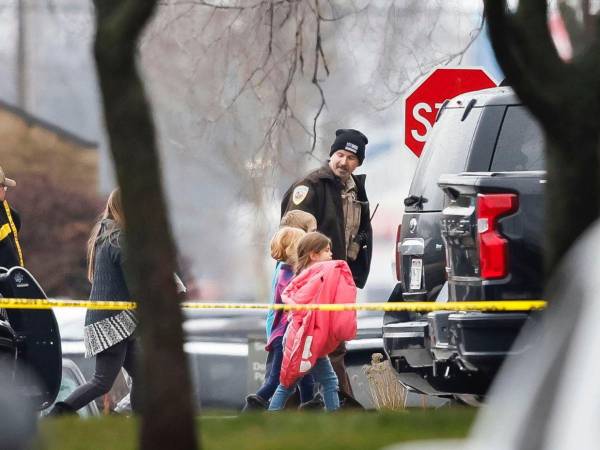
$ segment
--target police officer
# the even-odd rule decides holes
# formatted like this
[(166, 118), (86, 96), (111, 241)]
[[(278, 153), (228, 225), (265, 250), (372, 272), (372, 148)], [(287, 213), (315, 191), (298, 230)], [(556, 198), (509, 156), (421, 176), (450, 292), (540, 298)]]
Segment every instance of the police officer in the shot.
[(16, 266), (24, 266), (23, 257), (18, 234), (21, 222), (18, 213), (10, 207), (6, 198), (7, 188), (16, 186), (16, 181), (6, 177), (0, 166), (0, 199), (1, 203), (0, 212), (0, 267), (10, 268)]
[[(370, 220), (369, 204), (365, 189), (365, 175), (352, 174), (363, 162), (368, 138), (362, 133), (354, 129), (338, 129), (329, 153), (330, 159), (324, 166), (311, 172), (301, 180), (293, 184), (284, 195), (281, 206), (282, 217), (289, 210), (299, 209), (310, 213), (317, 219), (317, 230), (329, 237), (332, 242), (333, 259), (347, 260), (355, 282), (358, 288), (364, 288), (369, 273), (372, 251), (372, 231)], [(329, 356), (340, 383), (340, 391), (352, 398), (352, 390), (344, 364), (345, 346), (343, 343)]]

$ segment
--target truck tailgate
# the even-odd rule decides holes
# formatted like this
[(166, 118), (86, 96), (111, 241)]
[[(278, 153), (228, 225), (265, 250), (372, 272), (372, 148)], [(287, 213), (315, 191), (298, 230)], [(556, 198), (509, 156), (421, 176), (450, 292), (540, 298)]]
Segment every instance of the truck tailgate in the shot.
[(450, 300), (459, 300), (539, 298), (542, 288), (542, 241), (544, 222), (543, 194), (545, 183), (545, 171), (529, 172), (506, 172), (464, 173), (456, 175), (443, 175), (438, 183), (450, 200), (442, 215), (442, 235), (445, 243)]

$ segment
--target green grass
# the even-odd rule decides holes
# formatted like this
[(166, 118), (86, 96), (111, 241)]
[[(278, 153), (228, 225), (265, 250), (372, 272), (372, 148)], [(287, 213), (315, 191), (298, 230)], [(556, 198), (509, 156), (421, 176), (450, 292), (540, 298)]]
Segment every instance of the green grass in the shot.
[[(249, 414), (234, 418), (227, 418), (222, 415), (206, 413), (199, 421), (199, 429), (202, 434), (202, 449), (207, 450), (267, 450), (271, 449), (300, 450), (312, 449), (343, 450), (364, 450), (377, 449), (393, 443), (418, 439), (459, 438), (467, 435), (477, 410), (464, 408), (445, 408), (438, 410), (410, 410), (392, 413), (360, 412), (347, 412), (332, 414), (294, 413), (264, 414)], [(107, 417), (100, 419), (80, 420), (72, 418), (45, 420), (40, 424), (40, 450), (136, 450), (136, 420), (119, 417)]]

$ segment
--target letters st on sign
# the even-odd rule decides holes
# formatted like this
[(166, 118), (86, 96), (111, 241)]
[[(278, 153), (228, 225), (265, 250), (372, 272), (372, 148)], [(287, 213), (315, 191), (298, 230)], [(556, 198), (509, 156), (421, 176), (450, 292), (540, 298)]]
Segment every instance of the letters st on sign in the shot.
[(404, 137), (406, 146), (418, 157), (420, 156), (429, 133), (434, 123), (438, 110), (446, 99), (450, 99), (467, 92), (496, 87), (497, 83), (481, 68), (437, 68), (416, 85), (405, 99), (405, 121), (405, 130)]

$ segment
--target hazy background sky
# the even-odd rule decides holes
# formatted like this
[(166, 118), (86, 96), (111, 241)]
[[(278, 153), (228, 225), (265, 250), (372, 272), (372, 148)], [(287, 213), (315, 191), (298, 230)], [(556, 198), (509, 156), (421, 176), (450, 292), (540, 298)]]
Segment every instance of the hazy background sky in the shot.
[[(335, 128), (358, 128), (369, 137), (366, 160), (359, 172), (367, 174), (367, 190), (372, 207), (380, 205), (374, 220), (375, 244), (371, 276), (361, 298), (376, 301), (385, 301), (394, 284), (392, 269), (395, 234), (417, 158), (403, 146), (402, 93), (414, 80), (465, 47), (482, 20), (479, 6), (468, 0), (426, 1), (389, 1), (353, 2), (359, 12), (336, 22), (323, 22), (324, 49), (331, 74), (320, 77), (327, 104), (317, 124), (318, 139), (313, 158), (301, 154), (310, 148), (311, 138), (294, 124), (277, 149), (282, 164), (270, 167), (272, 156), (254, 150), (260, 147), (277, 94), (276, 78), (270, 91), (264, 84), (239, 96), (234, 106), (229, 107), (247, 73), (249, 62), (245, 59), (260, 43), (260, 35), (248, 35), (252, 18), (243, 16), (235, 21), (225, 14), (214, 16), (207, 8), (177, 5), (175, 1), (163, 2), (140, 47), (140, 61), (154, 108), (173, 226), (180, 250), (208, 299), (253, 299), (264, 295), (273, 263), (268, 256), (268, 239), (277, 226), (281, 190), (298, 176), (326, 160)], [(112, 187), (111, 168), (91, 50), (93, 35), (93, 7), (88, 0), (25, 0), (26, 86), (25, 110), (98, 144), (101, 158), (99, 191), (106, 192)], [(0, 0), (0, 99), (13, 104), (17, 103), (16, 48), (18, 24), (17, 0)], [(298, 77), (288, 95), (301, 124), (312, 130), (312, 118), (320, 100), (308, 67), (304, 78)], [(501, 79), (484, 32), (480, 34), (461, 60), (455, 60), (452, 65), (484, 66), (492, 76)], [(349, 5), (339, 1), (340, 12)], [(254, 174), (253, 166), (263, 168)]]

